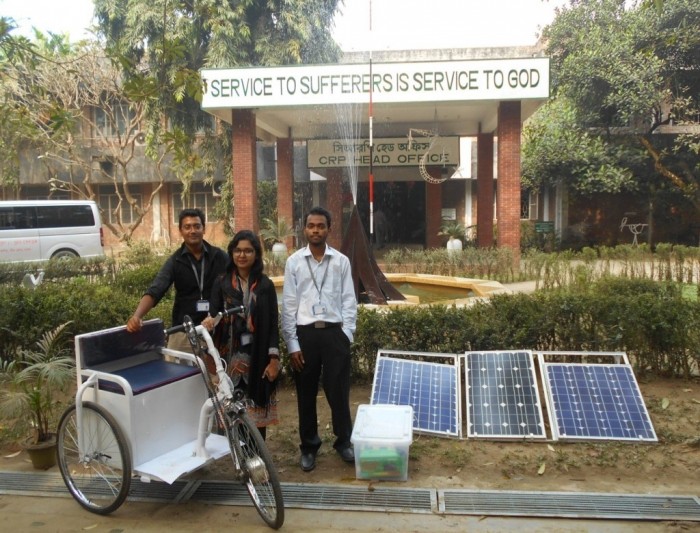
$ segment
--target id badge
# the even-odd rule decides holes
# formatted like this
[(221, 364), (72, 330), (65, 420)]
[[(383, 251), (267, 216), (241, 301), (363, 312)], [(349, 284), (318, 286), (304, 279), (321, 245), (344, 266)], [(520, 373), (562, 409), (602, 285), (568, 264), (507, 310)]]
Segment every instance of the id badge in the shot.
[(326, 309), (325, 305), (319, 304), (314, 304), (312, 307), (312, 311), (314, 315), (321, 315), (326, 313)]
[(210, 308), (209, 302), (206, 300), (198, 300), (196, 303), (196, 311), (199, 312), (208, 312)]
[(240, 339), (241, 346), (245, 346), (251, 343), (253, 339), (253, 335), (250, 333), (242, 333)]

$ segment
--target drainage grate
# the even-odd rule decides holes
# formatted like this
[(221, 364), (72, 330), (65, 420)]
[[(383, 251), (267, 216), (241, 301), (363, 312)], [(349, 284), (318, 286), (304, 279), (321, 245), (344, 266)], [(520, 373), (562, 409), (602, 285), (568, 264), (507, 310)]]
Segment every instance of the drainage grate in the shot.
[(613, 493), (577, 493), (541, 492), (443, 490), (438, 490), (439, 512), (450, 514), (545, 517), (618, 519), (641, 520), (677, 520), (700, 521), (700, 499), (694, 496), (619, 494)]
[(39, 472), (35, 473), (19, 472), (0, 472), (0, 494), (25, 496), (30, 495), (34, 496), (71, 497), (60, 474), (47, 473)]
[[(641, 520), (680, 520), (700, 522), (700, 498), (692, 496), (598, 493), (450, 490), (377, 487), (370, 491), (367, 486), (300, 484), (282, 483), (282, 489), (286, 508), (415, 513), (433, 513), (453, 515), (552, 517), (567, 518)], [(128, 499), (133, 501), (170, 502), (192, 501), (212, 504), (246, 506), (252, 505), (244, 485), (231, 481), (192, 480), (177, 481), (171, 485), (161, 482), (144, 483), (134, 478)], [(71, 497), (59, 473), (0, 472), (0, 494), (26, 496)]]
[[(432, 513), (437, 511), (437, 497), (434, 489), (392, 488), (376, 488), (370, 490), (365, 486), (360, 487), (354, 486), (281, 483), (285, 507), (294, 508), (347, 510), (416, 513)], [(221, 481), (203, 481), (192, 496), (191, 500), (216, 504), (243, 505), (252, 505), (246, 490), (240, 483)]]
[(190, 497), (190, 501), (212, 504), (227, 505), (252, 505), (252, 503), (246, 489), (242, 484), (237, 482), (215, 481), (202, 481)]
[(393, 488), (375, 487), (371, 490), (366, 486), (287, 484), (283, 488), (285, 506), (302, 508), (377, 511), (387, 511), (409, 513), (432, 513), (437, 511), (437, 495), (435, 489), (401, 488)]
[[(281, 483), (286, 508), (295, 508), (422, 513), (432, 513), (437, 511), (437, 496), (435, 489), (393, 488), (377, 488), (370, 490), (365, 486), (298, 484)], [(225, 505), (247, 506), (252, 504), (245, 487), (238, 482), (202, 480), (176, 481), (171, 485), (161, 482), (145, 483), (133, 478), (127, 501), (158, 502), (172, 502), (191, 501)], [(0, 494), (71, 497), (60, 474), (50, 473), (0, 472)]]
[(137, 479), (132, 479), (129, 494), (127, 499), (132, 501), (153, 502), (177, 502), (186, 501), (194, 487), (200, 483), (197, 481), (176, 481), (172, 484), (157, 481), (149, 482), (143, 482)]

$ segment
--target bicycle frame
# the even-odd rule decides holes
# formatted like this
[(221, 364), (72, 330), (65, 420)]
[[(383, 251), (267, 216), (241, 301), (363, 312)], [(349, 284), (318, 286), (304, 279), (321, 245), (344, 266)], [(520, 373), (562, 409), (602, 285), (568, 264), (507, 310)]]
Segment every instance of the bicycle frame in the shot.
[[(207, 329), (203, 325), (193, 326), (196, 336), (206, 342), (207, 352), (213, 358), (218, 382), (215, 386), (214, 391), (210, 391), (216, 399), (210, 396), (204, 403), (200, 413), (198, 433), (195, 455), (209, 460), (209, 456), (205, 448), (205, 441), (210, 432), (211, 421), (216, 409), (215, 401), (222, 405), (227, 402), (236, 406), (235, 411), (239, 414), (244, 408), (242, 404), (234, 402), (234, 386), (224, 367), (220, 356)], [(191, 359), (196, 363), (200, 370), (205, 376), (208, 371), (201, 357), (197, 355), (191, 355)], [(184, 353), (165, 348), (163, 354), (179, 357)]]

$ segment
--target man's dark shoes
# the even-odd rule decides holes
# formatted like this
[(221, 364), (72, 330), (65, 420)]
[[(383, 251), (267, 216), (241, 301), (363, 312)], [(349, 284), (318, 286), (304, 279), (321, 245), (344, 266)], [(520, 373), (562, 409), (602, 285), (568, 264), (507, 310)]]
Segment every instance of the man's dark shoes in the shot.
[(337, 451), (339, 452), (338, 453), (343, 460), (344, 461), (350, 463), (354, 462), (355, 458), (354, 451), (352, 447), (348, 447)]
[(316, 455), (313, 453), (302, 453), (300, 463), (301, 469), (306, 472), (310, 471), (314, 469), (316, 465)]

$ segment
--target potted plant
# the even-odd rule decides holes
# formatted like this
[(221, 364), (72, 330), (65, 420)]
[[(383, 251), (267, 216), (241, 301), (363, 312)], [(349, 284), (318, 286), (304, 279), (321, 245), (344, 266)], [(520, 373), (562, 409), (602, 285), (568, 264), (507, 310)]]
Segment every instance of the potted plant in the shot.
[(462, 250), (463, 245), (462, 240), (465, 237), (466, 231), (465, 227), (461, 224), (455, 221), (444, 222), (438, 233), (439, 236), (448, 236), (447, 246), (448, 253), (453, 253), (459, 250)]
[(277, 219), (276, 221), (270, 218), (266, 218), (263, 222), (263, 226), (260, 233), (264, 242), (271, 246), (273, 254), (277, 256), (282, 256), (286, 257), (287, 253), (287, 247), (285, 243), (286, 239), (296, 236), (293, 226), (287, 223), (286, 219), (282, 218)]
[(69, 321), (43, 334), (35, 345), (36, 349), (19, 349), (14, 358), (8, 361), (3, 361), (0, 367), (0, 417), (12, 423), (13, 429), (25, 436), (20, 444), (27, 450), (35, 468), (48, 468), (55, 464), (55, 449), (56, 441), (53, 427), (60, 404), (58, 396), (68, 388), (75, 378), (74, 369), (74, 360), (70, 348), (66, 345), (65, 331)]

